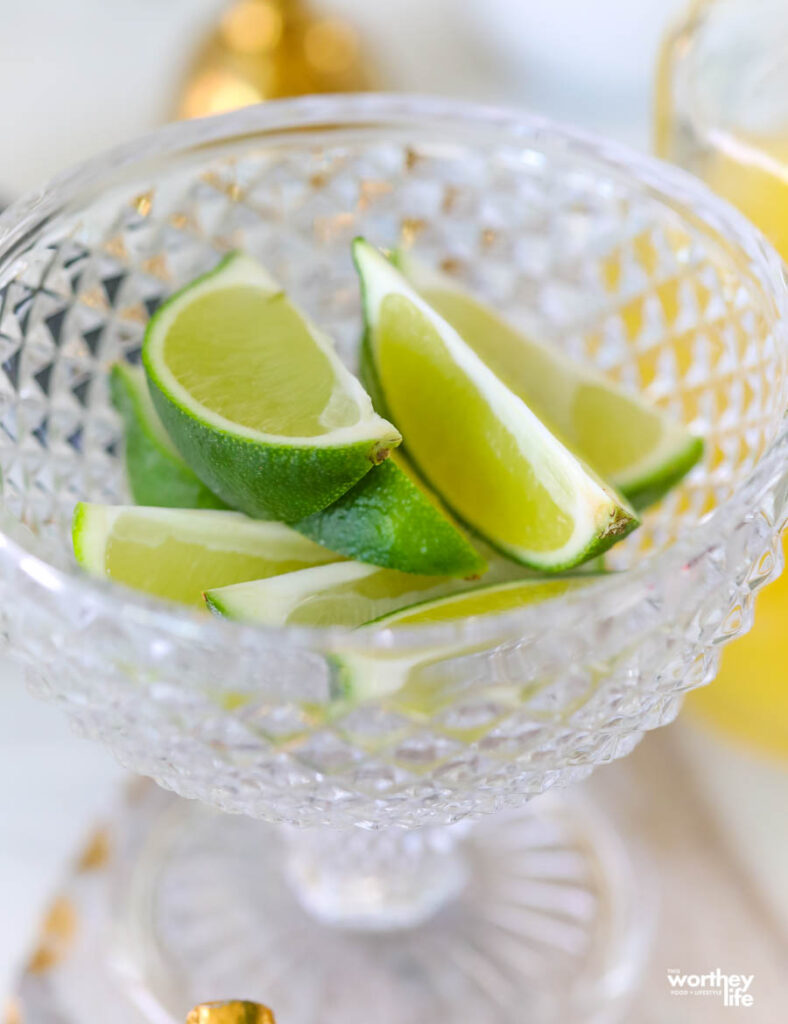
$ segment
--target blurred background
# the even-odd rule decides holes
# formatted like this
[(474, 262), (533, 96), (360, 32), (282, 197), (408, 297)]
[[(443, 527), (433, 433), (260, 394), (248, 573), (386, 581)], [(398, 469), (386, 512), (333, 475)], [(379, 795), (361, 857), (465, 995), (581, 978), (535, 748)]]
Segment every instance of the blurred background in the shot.
[[(436, 93), (518, 106), (604, 133), (646, 151), (655, 145), (655, 101), (659, 98), (657, 144), (661, 154), (689, 166), (744, 209), (784, 250), (788, 243), (788, 145), (788, 47), (788, 0), (550, 0), (400, 0), (395, 4), (353, 0), (30, 0), (6, 4), (0, 41), (0, 201), (36, 188), (66, 166), (177, 117), (197, 116), (292, 93), (377, 89)], [(665, 969), (754, 971), (777, 979), (788, 958), (788, 645), (783, 635), (788, 607), (788, 582), (782, 581), (759, 604), (760, 631), (733, 649), (719, 682), (694, 699), (676, 726), (649, 737), (632, 759), (605, 771), (607, 788), (626, 793), (650, 842), (674, 905), (683, 893), (685, 920), (669, 904), (665, 919), (680, 930), (694, 960), (670, 963), (676, 937), (663, 925), (648, 984), (663, 995)], [(10, 666), (0, 668), (0, 1006), (65, 862), (110, 796), (122, 772), (102, 749), (71, 735), (59, 711), (30, 700)], [(754, 94), (747, 111), (759, 110), (758, 125), (731, 124), (732, 101), (746, 77), (742, 53), (772, 45), (778, 23), (777, 70), (765, 65), (752, 88), (783, 97), (778, 130), (763, 122), (763, 97)], [(715, 5), (726, 10), (722, 45), (714, 61), (698, 42), (703, 12)], [(710, 138), (697, 140), (691, 83), (699, 66), (715, 86), (703, 95)], [(734, 958), (741, 948), (750, 948), (748, 964)], [(748, 1020), (777, 1021), (755, 1011)]]
[[(0, 53), (0, 130), (6, 156), (0, 169), (0, 187), (10, 194), (35, 186), (60, 169), (114, 143), (144, 132), (188, 106), (203, 112), (298, 85), (298, 70), (284, 83), (270, 67), (270, 59), (295, 62), (282, 29), (302, 17), (308, 6), (301, 0), (275, 0), (235, 5), (218, 0), (28, 0), (24, 3), (5, 3)], [(550, 5), (524, 0), (403, 0), (393, 4), (354, 0), (311, 0), (311, 9), (319, 14), (305, 40), (307, 60), (300, 64), (301, 79), (311, 73), (311, 85), (357, 88), (357, 59), (368, 68), (368, 84), (387, 89), (441, 93), (489, 101), (515, 102), (646, 145), (649, 137), (652, 72), (661, 34), (686, 0), (594, 0), (554, 0)], [(235, 68), (207, 68), (183, 105), (176, 98), (199, 49), (208, 61), (205, 42), (224, 12), (225, 18), (216, 35), (239, 58)], [(264, 67), (255, 85), (241, 73), (244, 61)]]

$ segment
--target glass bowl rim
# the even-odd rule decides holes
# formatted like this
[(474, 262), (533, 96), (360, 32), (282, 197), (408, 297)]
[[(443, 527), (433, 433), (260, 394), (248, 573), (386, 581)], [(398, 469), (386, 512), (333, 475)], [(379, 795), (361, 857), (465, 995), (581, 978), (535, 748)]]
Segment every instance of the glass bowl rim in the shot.
[[(745, 253), (762, 288), (775, 304), (775, 331), (779, 347), (788, 354), (788, 285), (782, 260), (760, 231), (733, 207), (688, 172), (593, 133), (511, 108), (415, 94), (364, 93), (309, 96), (271, 101), (213, 117), (171, 124), (111, 149), (57, 175), (41, 189), (19, 199), (0, 216), (0, 273), (20, 254), (17, 250), (83, 193), (109, 179), (118, 184), (122, 172), (141, 168), (146, 161), (186, 155), (244, 139), (276, 138), (314, 129), (358, 131), (413, 126), (423, 130), (425, 122), (453, 131), (454, 140), (488, 132), (491, 140), (538, 147), (549, 143), (606, 168), (612, 175), (633, 181), (661, 203), (692, 211), (692, 218)], [(629, 588), (642, 586), (654, 572), (669, 573), (700, 561), (748, 511), (743, 499), (751, 484), (765, 476), (771, 463), (785, 463), (781, 448), (786, 436), (784, 426), (734, 492), (672, 545), (643, 559), (630, 570), (598, 579), (588, 585), (539, 604), (498, 614), (406, 629), (246, 625), (222, 619), (71, 570), (60, 570), (39, 555), (21, 523), (3, 509), (0, 556), (41, 586), (102, 604), (103, 610), (184, 639), (259, 646), (267, 641), (311, 649), (393, 650), (411, 645), (477, 643), (500, 635), (503, 630), (525, 628), (529, 634), (545, 627), (556, 604), (566, 610), (599, 612), (600, 599), (607, 595), (616, 606)]]

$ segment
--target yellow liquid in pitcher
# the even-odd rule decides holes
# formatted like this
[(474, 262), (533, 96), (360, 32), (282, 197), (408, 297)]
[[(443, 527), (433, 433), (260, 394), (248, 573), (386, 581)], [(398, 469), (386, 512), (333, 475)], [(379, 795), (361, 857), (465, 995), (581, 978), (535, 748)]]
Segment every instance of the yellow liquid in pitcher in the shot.
[[(788, 756), (788, 575), (788, 571), (759, 594), (756, 602), (755, 623), (751, 632), (724, 649), (719, 677), (712, 684), (693, 692), (687, 705), (725, 730), (750, 742), (765, 751)], [(714, 191), (731, 201), (761, 229), (788, 262), (788, 134), (784, 138), (752, 139), (719, 138), (703, 175)], [(788, 532), (784, 541), (784, 551), (788, 559)]]

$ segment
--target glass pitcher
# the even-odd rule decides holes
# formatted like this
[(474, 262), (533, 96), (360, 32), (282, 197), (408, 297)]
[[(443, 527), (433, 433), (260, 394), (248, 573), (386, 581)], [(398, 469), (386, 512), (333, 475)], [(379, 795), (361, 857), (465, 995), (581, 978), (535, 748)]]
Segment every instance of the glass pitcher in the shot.
[[(658, 154), (689, 169), (744, 212), (762, 230), (788, 261), (788, 0), (695, 0), (685, 17), (665, 40), (657, 73), (655, 141)], [(688, 703), (722, 728), (766, 751), (788, 757), (788, 574), (784, 574), (758, 598), (754, 630), (725, 650), (720, 675), (713, 685), (696, 692)]]

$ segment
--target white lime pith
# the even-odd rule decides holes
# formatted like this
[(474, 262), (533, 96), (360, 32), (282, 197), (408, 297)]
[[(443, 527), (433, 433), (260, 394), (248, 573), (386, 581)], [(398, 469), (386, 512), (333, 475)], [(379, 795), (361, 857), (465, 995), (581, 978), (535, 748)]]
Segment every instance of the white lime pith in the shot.
[(426, 598), (452, 592), (463, 586), (459, 581), (446, 578), (408, 574), (354, 561), (349, 561), (305, 569), (274, 578), (253, 581), (211, 590), (205, 594), (209, 608), (226, 617), (267, 626), (301, 625), (308, 626), (340, 626), (353, 628), (390, 611)]
[(339, 556), (315, 544), (283, 524), (257, 521), (232, 511), (107, 505), (79, 503), (75, 510), (72, 533), (75, 558), (90, 573), (169, 600), (203, 607), (203, 593), (206, 589), (292, 571), (337, 560)]
[[(487, 585), (477, 584), (451, 594), (424, 600), (382, 616), (365, 625), (361, 631), (388, 629), (394, 633), (390, 649), (381, 648), (366, 653), (361, 650), (335, 655), (332, 660), (338, 691), (351, 700), (364, 700), (396, 694), (395, 702), (414, 710), (425, 707), (435, 700), (434, 683), (424, 671), (444, 660), (464, 656), (491, 645), (462, 641), (420, 645), (412, 640), (405, 649), (398, 649), (396, 634), (398, 630), (410, 630), (482, 616), (501, 614), (558, 597), (575, 588), (588, 585), (596, 577), (589, 575), (519, 580)], [(511, 688), (514, 701), (519, 699), (515, 688)]]

